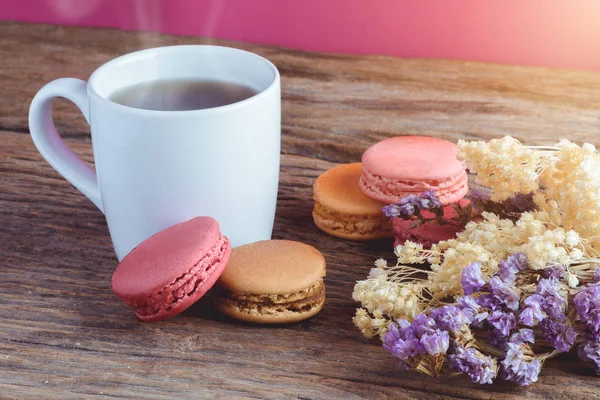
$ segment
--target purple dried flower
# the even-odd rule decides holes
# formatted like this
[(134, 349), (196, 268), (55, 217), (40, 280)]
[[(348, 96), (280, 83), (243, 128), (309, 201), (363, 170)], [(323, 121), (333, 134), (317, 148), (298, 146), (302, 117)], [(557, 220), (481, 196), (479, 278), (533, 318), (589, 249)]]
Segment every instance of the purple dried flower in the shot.
[(402, 331), (402, 335), (406, 335), (407, 330), (411, 328), (411, 324), (408, 320), (404, 319), (401, 319), (396, 322), (396, 323), (401, 333)]
[(551, 318), (562, 319), (564, 314), (562, 306), (567, 302), (559, 293), (559, 282), (555, 279), (541, 279), (538, 284), (536, 291), (542, 298), (541, 305), (542, 310)]
[(487, 318), (488, 314), (487, 312), (479, 312), (480, 306), (475, 299), (469, 296), (462, 296), (457, 299), (457, 303), (458, 303), (467, 324), (476, 326), (477, 328), (481, 322)]
[(494, 347), (498, 349), (503, 350), (505, 349), (508, 342), (509, 337), (504, 335), (503, 335), (501, 331), (492, 327), (490, 327), (488, 331), (488, 342)]
[(434, 356), (432, 355), (444, 354), (447, 352), (449, 345), (449, 333), (446, 331), (437, 330), (435, 333), (430, 334), (426, 333), (421, 337), (420, 342), (423, 347), (428, 354)]
[(504, 282), (508, 284), (514, 285), (514, 283), (516, 279), (516, 273), (511, 269), (506, 267), (502, 267), (507, 264), (506, 263), (505, 261), (501, 261), (499, 265), (499, 269), (496, 275), (498, 277)]
[(475, 327), (476, 328), (482, 328), (483, 326), (483, 322), (486, 321), (489, 314), (488, 312), (479, 312), (472, 321), (471, 326)]
[(560, 265), (556, 265), (551, 267), (547, 267), (544, 271), (544, 278), (549, 279), (555, 279), (557, 280), (562, 278), (566, 270), (564, 266)]
[(462, 296), (456, 299), (458, 304), (464, 312), (468, 315), (474, 315), (479, 311), (480, 307), (473, 297), (469, 296)]
[(437, 331), (438, 327), (435, 320), (423, 313), (422, 313), (414, 317), (411, 325), (411, 329), (418, 338), (425, 334), (431, 334)]
[(455, 300), (458, 304), (468, 325), (476, 327), (481, 327), (481, 323), (488, 317), (488, 313), (484, 311), (485, 312), (479, 312), (481, 308), (475, 299), (470, 296), (462, 296)]
[(520, 252), (521, 253), (516, 253), (508, 257), (507, 262), (514, 266), (519, 270), (517, 271), (522, 271), (530, 268), (530, 265), (526, 255), (525, 254)]
[(430, 210), (439, 208), (443, 208), (443, 205), (433, 190), (427, 190), (417, 197), (416, 200), (421, 210)]
[(393, 346), (397, 340), (399, 340), (404, 334), (401, 335), (400, 330), (397, 324), (396, 323), (392, 323), (389, 330), (388, 331), (384, 336), (383, 341), (383, 345), (382, 345), (384, 349), (390, 352), (392, 351)]
[(583, 360), (586, 361), (594, 362), (596, 372), (600, 375), (600, 341), (598, 338), (592, 339), (590, 338), (581, 343), (578, 350), (579, 357)]
[(507, 343), (511, 332), (516, 326), (516, 318), (514, 314), (510, 312), (506, 313), (500, 310), (496, 310), (486, 318), (489, 325), (488, 336), (488, 340), (491, 345), (499, 349), (504, 349), (506, 344)]
[(461, 275), (461, 283), (464, 293), (467, 295), (480, 291), (485, 284), (485, 282), (482, 277), (481, 270), (481, 263), (475, 262), (468, 266), (463, 269)]
[(519, 316), (519, 321), (525, 325), (531, 327), (536, 325), (540, 321), (547, 317), (542, 311), (542, 305), (543, 299), (541, 295), (537, 294), (534, 294), (527, 297), (523, 302), (526, 307), (521, 312)]
[(545, 297), (550, 296), (556, 296), (560, 297), (560, 293), (558, 295), (559, 283), (558, 279), (554, 278), (544, 278), (539, 281), (535, 292)]
[(419, 314), (414, 318), (412, 324), (405, 320), (399, 320), (391, 325), (389, 330), (383, 338), (383, 348), (392, 354), (403, 368), (407, 368), (411, 359), (416, 356), (427, 354), (433, 355), (440, 354), (445, 354), (449, 345), (449, 333), (441, 330), (437, 328), (435, 320), (424, 314)]
[(470, 324), (470, 322), (466, 316), (459, 307), (450, 305), (433, 309), (430, 313), (430, 317), (434, 319), (439, 328), (445, 330), (450, 331), (457, 336), (464, 324)]
[(501, 308), (496, 299), (491, 294), (487, 293), (485, 293), (476, 298), (476, 302), (480, 305), (480, 307), (494, 311)]
[(600, 282), (600, 267), (596, 267), (595, 270), (593, 278), (593, 282)]
[(423, 349), (418, 339), (414, 339), (404, 340), (400, 339), (394, 343), (390, 352), (392, 356), (402, 361), (408, 361), (410, 358), (423, 353)]
[(438, 200), (439, 201), (436, 195), (434, 190), (430, 189), (430, 190), (423, 191), (419, 197), (426, 199)]
[(513, 343), (508, 343), (507, 353), (505, 359), (501, 361), (503, 378), (509, 381), (515, 382), (522, 386), (526, 386), (537, 381), (541, 366), (540, 362), (536, 359), (528, 362), (523, 359), (523, 353), (520, 345)]
[(578, 315), (582, 321), (586, 321), (595, 316), (597, 313), (600, 301), (600, 285), (593, 284), (595, 285), (589, 285), (584, 288), (574, 297), (574, 301), (576, 309)]
[(535, 341), (534, 334), (533, 330), (525, 328), (523, 328), (512, 334), (510, 338), (509, 342), (517, 344), (523, 344), (527, 342), (532, 343), (536, 342)]
[(506, 261), (500, 261), (499, 265), (499, 269), (497, 275), (502, 281), (512, 284), (515, 280), (518, 272), (529, 268), (529, 264), (526, 255), (523, 253), (516, 253), (508, 257)]
[(559, 321), (549, 318), (544, 319), (540, 323), (540, 328), (546, 339), (554, 348), (560, 352), (568, 352), (574, 343), (577, 336), (577, 334), (565, 316), (564, 321)]
[(412, 195), (408, 195), (404, 197), (398, 202), (396, 204), (400, 205), (413, 204), (414, 204), (416, 196)]
[(454, 352), (448, 356), (450, 367), (468, 375), (472, 382), (482, 384), (490, 384), (497, 375), (497, 365), (496, 360), (491, 357), (483, 355), (483, 354), (474, 348), (465, 348), (461, 346), (457, 346), (454, 350)]
[(515, 291), (513, 285), (505, 282), (501, 280), (498, 276), (494, 276), (490, 281), (490, 293), (493, 297), (499, 304), (503, 304), (510, 309), (514, 310), (518, 310), (520, 297)]
[(507, 313), (498, 310), (493, 312), (487, 318), (488, 323), (497, 331), (497, 333), (505, 337), (509, 336), (512, 329), (516, 328), (516, 319), (515, 315), (511, 312)]
[(457, 298), (458, 308), (459, 306), (465, 318), (468, 322), (466, 322), (470, 324), (477, 314), (480, 308), (479, 304), (470, 296), (462, 296)]
[[(409, 217), (413, 215), (416, 210), (414, 205), (410, 202), (404, 204), (397, 203), (388, 205), (383, 207), (382, 211), (384, 215), (391, 218), (400, 217)], [(412, 195), (407, 196), (412, 198)]]
[(418, 196), (408, 195), (403, 198), (397, 203), (385, 206), (382, 209), (383, 214), (391, 218), (399, 217), (407, 219), (417, 213), (417, 211), (430, 210), (430, 211), (443, 208), (443, 205), (437, 197), (433, 190), (428, 190)]
[(405, 364), (410, 358), (419, 354), (423, 354), (424, 350), (418, 339), (415, 336), (411, 328), (406, 328), (404, 323), (404, 327), (400, 327), (396, 324), (392, 323), (389, 330), (384, 337), (383, 342), (383, 348), (392, 354), (392, 356)]
[(587, 328), (593, 333), (600, 334), (600, 284), (590, 284), (581, 290), (574, 298), (575, 309), (580, 320), (586, 323)]

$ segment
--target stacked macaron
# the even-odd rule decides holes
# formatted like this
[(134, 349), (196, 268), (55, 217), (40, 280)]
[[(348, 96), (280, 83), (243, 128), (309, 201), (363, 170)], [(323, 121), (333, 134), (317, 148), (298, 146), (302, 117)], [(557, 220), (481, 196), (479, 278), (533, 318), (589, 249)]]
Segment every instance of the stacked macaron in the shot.
[(236, 319), (258, 323), (285, 323), (301, 321), (317, 314), (325, 304), (325, 260), (319, 251), (308, 245), (291, 241), (262, 241), (238, 247), (232, 250), (229, 240), (221, 233), (217, 221), (209, 217), (199, 217), (170, 227), (145, 240), (130, 252), (117, 267), (112, 278), (112, 287), (115, 294), (132, 309), (139, 320), (146, 322), (160, 321), (180, 313), (202, 298), (219, 280), (219, 293), (214, 302), (217, 309)]
[[(429, 137), (405, 136), (387, 139), (377, 143), (364, 152), (361, 163), (342, 165), (325, 172), (317, 179), (313, 187), (314, 206), (313, 217), (316, 226), (325, 232), (341, 238), (353, 240), (365, 240), (395, 235), (397, 245), (409, 240), (420, 242), (427, 246), (438, 241), (454, 237), (460, 228), (450, 225), (437, 225), (429, 222), (410, 230), (411, 221), (395, 219), (391, 228), (387, 223), (381, 209), (388, 204), (393, 204), (410, 195), (417, 196), (426, 191), (433, 190), (440, 201), (445, 205), (462, 201), (468, 190), (468, 180), (465, 165), (457, 159), (458, 149), (456, 145), (445, 140)], [(445, 211), (451, 219), (452, 208), (448, 206)]]
[(419, 137), (409, 136), (391, 138), (377, 143), (364, 152), (362, 159), (363, 169), (359, 184), (363, 192), (370, 198), (389, 204), (395, 203), (409, 195), (418, 195), (428, 190), (433, 190), (444, 205), (461, 200), (468, 192), (467, 175), (465, 165), (457, 159), (458, 149), (456, 145), (445, 140), (429, 137)]

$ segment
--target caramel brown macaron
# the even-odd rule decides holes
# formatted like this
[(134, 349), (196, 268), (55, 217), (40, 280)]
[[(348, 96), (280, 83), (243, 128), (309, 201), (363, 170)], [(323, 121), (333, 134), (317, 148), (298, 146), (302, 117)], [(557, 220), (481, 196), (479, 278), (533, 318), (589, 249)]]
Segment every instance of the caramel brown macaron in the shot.
[(313, 247), (299, 242), (283, 240), (267, 240), (244, 245), (233, 249), (227, 266), (217, 282), (221, 294), (215, 301), (215, 307), (224, 314), (239, 320), (256, 323), (274, 324), (298, 322), (314, 316), (323, 308), (325, 301), (325, 292), (324, 279), (326, 271), (326, 264), (323, 255)]
[(382, 213), (382, 208), (385, 204), (372, 199), (365, 195), (358, 186), (362, 171), (362, 163), (353, 163), (338, 166), (326, 171), (318, 177), (313, 186), (314, 209), (312, 214), (315, 225), (323, 231), (333, 236), (348, 240), (363, 241), (393, 236), (391, 220)]

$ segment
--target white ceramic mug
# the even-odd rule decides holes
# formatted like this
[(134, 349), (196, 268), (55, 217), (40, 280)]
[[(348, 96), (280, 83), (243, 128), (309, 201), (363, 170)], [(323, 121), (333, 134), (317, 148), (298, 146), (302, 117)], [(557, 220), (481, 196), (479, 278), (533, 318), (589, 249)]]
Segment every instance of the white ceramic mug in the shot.
[[(115, 59), (98, 68), (87, 82), (72, 78), (58, 79), (47, 84), (35, 96), (29, 109), (29, 125), (32, 138), (39, 151), (58, 172), (83, 193), (105, 214), (115, 251), (119, 260), (142, 241), (161, 230), (196, 216), (207, 215), (215, 218), (234, 246), (271, 238), (278, 188), (280, 153), (280, 78), (276, 67), (266, 59), (249, 52), (225, 47), (192, 45), (156, 48), (135, 52)], [(109, 98), (115, 91), (133, 85), (160, 79), (214, 80), (239, 83), (254, 89), (258, 94), (243, 101), (219, 107), (192, 111), (156, 111), (132, 108), (112, 102)], [(51, 105), (55, 97), (66, 97), (78, 106), (90, 125), (96, 172), (92, 171), (61, 140), (52, 122)]]

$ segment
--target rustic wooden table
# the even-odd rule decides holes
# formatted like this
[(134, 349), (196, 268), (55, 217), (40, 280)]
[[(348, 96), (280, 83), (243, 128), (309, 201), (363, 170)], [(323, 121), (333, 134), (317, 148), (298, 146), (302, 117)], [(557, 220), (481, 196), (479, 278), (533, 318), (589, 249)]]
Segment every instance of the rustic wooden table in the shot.
[[(269, 47), (102, 29), (88, 29), (0, 23), (0, 398), (211, 398), (235, 396), (253, 398), (438, 398), (503, 399), (523, 396), (542, 399), (597, 398), (600, 394), (600, 379), (569, 354), (550, 361), (536, 384), (527, 388), (500, 383), (478, 387), (464, 378), (430, 379), (422, 375), (400, 371), (378, 344), (365, 341), (351, 323), (355, 307), (350, 295), (355, 281), (364, 278), (377, 257), (393, 258), (391, 241), (356, 243), (331, 238), (317, 230), (311, 220), (311, 185), (318, 174), (336, 164), (360, 160), (361, 153), (370, 145), (386, 137), (405, 134), (425, 134), (450, 139), (484, 139), (510, 134), (527, 143), (549, 144), (561, 137), (600, 144), (600, 73), (518, 67), (438, 60), (416, 60), (306, 53)], [(282, 170), (274, 237), (304, 241), (323, 251), (328, 263), (326, 308), (312, 320), (288, 326), (266, 327), (241, 324), (221, 317), (200, 303), (180, 316), (162, 323), (140, 324), (110, 290), (110, 278), (116, 263), (103, 215), (85, 197), (60, 177), (38, 154), (28, 134), (27, 113), (31, 97), (46, 82), (64, 75), (86, 79), (95, 68), (116, 56), (142, 48), (188, 43), (218, 43), (251, 50), (272, 60), (281, 71), (283, 104)], [(76, 107), (63, 100), (55, 104), (55, 124), (72, 149), (88, 162), (93, 163), (89, 129)]]

